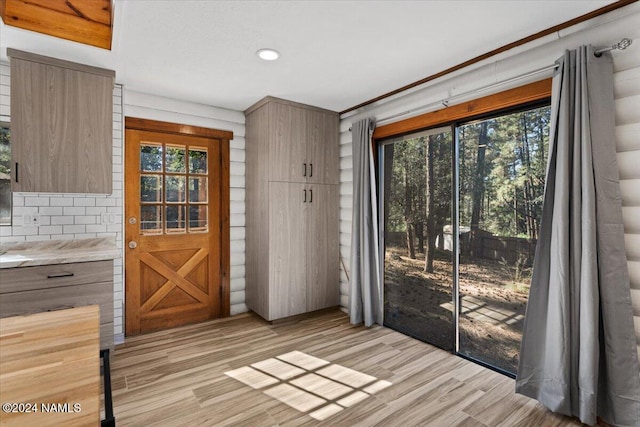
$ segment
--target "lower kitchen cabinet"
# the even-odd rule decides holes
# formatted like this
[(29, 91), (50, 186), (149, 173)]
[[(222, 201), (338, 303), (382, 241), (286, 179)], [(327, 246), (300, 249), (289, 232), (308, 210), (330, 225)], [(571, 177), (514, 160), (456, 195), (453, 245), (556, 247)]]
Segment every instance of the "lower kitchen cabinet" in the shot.
[(113, 294), (113, 260), (86, 262), (1, 269), (0, 292), (0, 317), (9, 317), (27, 314), (65, 309), (90, 305), (98, 305), (100, 309), (100, 349), (108, 348), (113, 351), (113, 334), (114, 330), (113, 315), (114, 311)]

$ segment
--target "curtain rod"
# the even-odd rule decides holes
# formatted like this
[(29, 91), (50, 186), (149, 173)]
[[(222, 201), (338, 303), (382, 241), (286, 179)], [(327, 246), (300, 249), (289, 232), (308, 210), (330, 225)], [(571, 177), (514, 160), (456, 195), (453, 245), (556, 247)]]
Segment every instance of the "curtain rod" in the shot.
[[(427, 110), (433, 107), (438, 106), (448, 107), (451, 101), (484, 91), (510, 83), (552, 70), (557, 69), (557, 64), (547, 66), (519, 75), (510, 78), (506, 80), (489, 84), (472, 90), (454, 95), (442, 100), (433, 102), (423, 106), (411, 109), (382, 118), (377, 121), (377, 125), (390, 120), (423, 110)], [(623, 50), (627, 48), (632, 44), (632, 40), (624, 37), (621, 41), (605, 48), (598, 49), (594, 51), (594, 56), (599, 57), (605, 52), (613, 50)], [(351, 126), (348, 131), (351, 131)]]

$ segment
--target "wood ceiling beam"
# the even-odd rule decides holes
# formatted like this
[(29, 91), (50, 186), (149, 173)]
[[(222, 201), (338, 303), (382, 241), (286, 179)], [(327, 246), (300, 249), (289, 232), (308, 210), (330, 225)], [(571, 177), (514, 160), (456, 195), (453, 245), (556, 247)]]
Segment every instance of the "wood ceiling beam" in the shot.
[(5, 24), (11, 26), (77, 42), (110, 50), (112, 38), (112, 0), (0, 0), (0, 16)]

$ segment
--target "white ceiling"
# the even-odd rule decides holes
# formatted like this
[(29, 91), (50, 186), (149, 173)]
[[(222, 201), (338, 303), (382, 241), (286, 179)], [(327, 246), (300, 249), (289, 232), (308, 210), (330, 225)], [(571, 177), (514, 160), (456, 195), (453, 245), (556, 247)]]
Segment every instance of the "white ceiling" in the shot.
[[(6, 61), (6, 48), (10, 47), (68, 60), (116, 70), (116, 81), (133, 90), (242, 111), (268, 94), (333, 110), (340, 111), (504, 45), (604, 6), (612, 1), (589, 0), (413, 1), (307, 1), (115, 0), (113, 48), (108, 51), (31, 32), (0, 24), (0, 58)], [(255, 52), (265, 46), (281, 51), (281, 58), (273, 63), (257, 59)]]

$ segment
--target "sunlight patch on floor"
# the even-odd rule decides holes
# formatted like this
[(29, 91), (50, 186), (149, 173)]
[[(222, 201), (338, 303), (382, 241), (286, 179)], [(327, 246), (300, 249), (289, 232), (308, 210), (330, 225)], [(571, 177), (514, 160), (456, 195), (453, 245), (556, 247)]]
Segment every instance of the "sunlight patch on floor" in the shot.
[(317, 420), (323, 420), (341, 411), (362, 401), (376, 393), (390, 387), (392, 383), (315, 357), (299, 351), (294, 351), (271, 358), (237, 369), (225, 372), (226, 375), (264, 393), (301, 412), (308, 412), (311, 417)]

